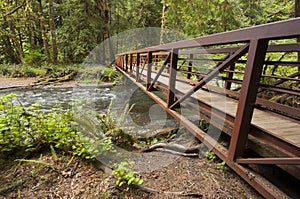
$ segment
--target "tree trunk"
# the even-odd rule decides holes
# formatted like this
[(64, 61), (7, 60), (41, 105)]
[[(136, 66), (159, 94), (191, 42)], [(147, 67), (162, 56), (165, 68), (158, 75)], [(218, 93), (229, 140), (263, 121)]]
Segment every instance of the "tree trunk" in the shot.
[(21, 46), (20, 45), (22, 44), (20, 44), (18, 39), (17, 36), (15, 29), (15, 27), (11, 19), (9, 22), (8, 20), (9, 27), (12, 43), (17, 54), (18, 58), (21, 63), (23, 63), (24, 59), (23, 61), (23, 54)]
[(8, 36), (7, 35), (3, 35), (2, 38), (5, 48), (4, 47), (5, 51), (4, 51), (6, 55), (7, 56), (4, 56), (8, 58), (10, 63), (13, 64), (19, 64), (20, 62), (20, 61), (17, 55), (16, 54)]
[(45, 52), (46, 58), (47, 63), (51, 63), (51, 57), (49, 47), (48, 40), (45, 28), (44, 23), (43, 13), (42, 0), (38, 0), (39, 3), (38, 8), (39, 17), (40, 23), (40, 27), (42, 35), (43, 44)]
[(50, 30), (52, 39), (52, 43), (53, 59), (53, 63), (56, 64), (57, 64), (58, 55), (58, 51), (56, 39), (56, 30), (54, 20), (54, 11), (53, 0), (49, 0), (49, 16)]
[(166, 19), (165, 15), (167, 7), (167, 0), (163, 0), (162, 16), (161, 21), (161, 27), (160, 40), (160, 44), (164, 44), (163, 39), (164, 41), (164, 37), (165, 23)]
[(100, 15), (100, 18), (102, 23), (103, 45), (105, 57), (104, 63), (107, 64), (111, 62), (114, 56), (111, 44), (111, 42), (109, 39), (109, 20), (110, 12), (107, 0), (97, 0), (97, 7), (99, 11)]

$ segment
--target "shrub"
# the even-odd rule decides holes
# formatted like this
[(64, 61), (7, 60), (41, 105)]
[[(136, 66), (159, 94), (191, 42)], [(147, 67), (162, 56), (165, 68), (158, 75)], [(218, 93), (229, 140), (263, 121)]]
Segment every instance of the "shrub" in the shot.
[(52, 108), (50, 112), (44, 113), (39, 109), (41, 105), (37, 104), (34, 104), (28, 107), (23, 106), (15, 94), (11, 94), (0, 97), (0, 158), (5, 159), (9, 157), (15, 158), (33, 155), (40, 150), (45, 149), (49, 150), (52, 144), (57, 149), (68, 152), (68, 151), (72, 151), (74, 155), (78, 155), (82, 157), (90, 156), (88, 151), (80, 141), (79, 133), (75, 130), (73, 121), (73, 113), (70, 111), (64, 111), (60, 106)]
[(116, 180), (116, 184), (120, 189), (125, 191), (129, 191), (132, 186), (133, 185), (138, 184), (136, 185), (141, 185), (143, 182), (143, 180), (136, 177), (136, 173), (135, 173), (132, 171), (134, 162), (129, 162), (125, 161), (118, 164), (115, 164), (116, 169), (113, 170), (114, 177)]

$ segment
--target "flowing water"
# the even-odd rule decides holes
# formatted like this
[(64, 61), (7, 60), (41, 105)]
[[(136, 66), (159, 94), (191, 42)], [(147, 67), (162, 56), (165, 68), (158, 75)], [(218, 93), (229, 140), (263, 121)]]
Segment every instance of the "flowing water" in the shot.
[(9, 89), (0, 91), (0, 96), (2, 96), (11, 93), (17, 94), (20, 103), (25, 106), (29, 106), (32, 104), (42, 104), (41, 110), (48, 113), (56, 104), (60, 104), (65, 109), (71, 109), (73, 108), (71, 104), (75, 102), (80, 103), (83, 99), (89, 103), (89, 108), (100, 113), (105, 113), (107, 110), (111, 101), (113, 101), (112, 110), (122, 112), (126, 104), (134, 105), (130, 115), (132, 119), (139, 128), (145, 130), (162, 128), (168, 126), (172, 126), (177, 125), (174, 120), (148, 96), (131, 84), (127, 84), (123, 86), (111, 87), (92, 86), (74, 87), (54, 87), (24, 88)]

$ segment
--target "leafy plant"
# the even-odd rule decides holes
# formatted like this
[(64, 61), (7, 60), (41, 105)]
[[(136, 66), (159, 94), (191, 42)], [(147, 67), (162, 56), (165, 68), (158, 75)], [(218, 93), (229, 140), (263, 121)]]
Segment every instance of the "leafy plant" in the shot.
[(216, 160), (217, 156), (216, 155), (213, 151), (207, 151), (205, 154), (206, 158), (209, 160), (214, 160), (212, 161)]
[(207, 131), (209, 127), (209, 123), (205, 122), (207, 121), (203, 119), (201, 120), (200, 120), (199, 124), (199, 128), (206, 132)]
[(114, 68), (106, 68), (102, 70), (101, 79), (101, 81), (108, 82), (114, 81), (118, 79), (120, 77), (120, 73)]
[(44, 113), (39, 109), (41, 105), (37, 104), (34, 104), (28, 107), (24, 107), (15, 94), (11, 94), (0, 97), (0, 158), (4, 159), (9, 157), (16, 158), (29, 156), (42, 149), (51, 150), (54, 157), (56, 153), (55, 149), (68, 152), (71, 151), (76, 155), (83, 157), (90, 155), (88, 151), (80, 141), (80, 137), (79, 132), (76, 131), (74, 127), (73, 116), (73, 112), (63, 110), (60, 106), (54, 107), (49, 113)]
[(105, 135), (105, 136), (110, 138), (114, 144), (115, 144), (119, 146), (131, 146), (134, 142), (135, 141), (134, 137), (126, 132), (126, 130), (130, 130), (130, 127), (126, 127), (125, 125), (126, 119), (132, 109), (134, 105), (133, 104), (130, 108), (128, 104), (124, 106), (124, 108), (122, 112), (123, 113), (113, 112), (112, 107), (112, 101), (109, 106), (106, 114), (100, 114), (96, 117), (98, 118), (100, 123), (100, 127)]
[(62, 77), (77, 71), (79, 70), (79, 65), (75, 64), (60, 64), (56, 65), (50, 64), (48, 64), (45, 66), (46, 72), (47, 70), (46, 74), (51, 77), (54, 78)]
[(136, 177), (136, 172), (135, 174), (132, 170), (134, 162), (122, 162), (118, 164), (113, 165), (117, 168), (113, 170), (114, 177), (116, 180), (116, 184), (121, 190), (128, 191), (132, 188), (132, 185), (141, 185), (143, 182), (143, 180)]
[(227, 171), (228, 169), (228, 168), (225, 161), (221, 161), (223, 162), (217, 163), (217, 168), (223, 170), (223, 171)]
[(39, 50), (33, 49), (29, 49), (25, 54), (24, 60), (26, 64), (35, 65), (40, 65), (44, 62), (46, 58), (45, 54), (41, 53), (41, 52), (40, 48)]
[(120, 77), (120, 72), (119, 72), (114, 68), (108, 68), (101, 65), (94, 65), (96, 66), (90, 65), (82, 65), (82, 67), (78, 70), (78, 74), (77, 76), (78, 80), (82, 83), (98, 83), (99, 81), (102, 82), (112, 82), (115, 84), (117, 84), (121, 76)]

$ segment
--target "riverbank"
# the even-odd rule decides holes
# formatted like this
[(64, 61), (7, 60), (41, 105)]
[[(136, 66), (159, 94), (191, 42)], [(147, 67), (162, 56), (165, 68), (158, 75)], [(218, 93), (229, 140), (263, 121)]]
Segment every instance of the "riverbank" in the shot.
[[(53, 153), (41, 151), (33, 156), (27, 157), (26, 161), (5, 161), (0, 167), (0, 198), (33, 198), (37, 197), (42, 198), (151, 198), (155, 199), (166, 198), (189, 198), (181, 195), (188, 194), (198, 194), (198, 198), (260, 198), (259, 194), (237, 175), (225, 166), (219, 165), (221, 160), (209, 160), (206, 158), (199, 158), (181, 157), (159, 151), (144, 153), (137, 151), (132, 152), (140, 155), (132, 157), (135, 163), (134, 171), (136, 171), (139, 178), (144, 180), (143, 186), (157, 190), (154, 194), (140, 189), (134, 189), (126, 193), (120, 192), (109, 174), (102, 171), (100, 161), (96, 161), (92, 162), (83, 160), (67, 153), (63, 153), (58, 150)], [(4, 86), (17, 86), (24, 87), (28, 86), (39, 79), (31, 78), (5, 78), (0, 80), (0, 84)], [(37, 103), (37, 98), (45, 100), (40, 90), (53, 90), (56, 94), (61, 89), (46, 89), (42, 86), (35, 89), (39, 92), (25, 95), (33, 101), (29, 104)], [(84, 86), (90, 86), (87, 84), (81, 85), (73, 81), (51, 86), (52, 87), (59, 87), (71, 85), (79, 87)], [(185, 141), (195, 141), (193, 137), (187, 131), (177, 136)], [(135, 101), (143, 105), (147, 104), (146, 97)], [(57, 99), (63, 98), (56, 95), (54, 97), (47, 100), (53, 102)], [(98, 100), (105, 94), (100, 92), (98, 96), (93, 97)], [(68, 91), (64, 94), (60, 96), (75, 95)], [(108, 102), (100, 102), (100, 106), (107, 106)], [(179, 193), (178, 195), (170, 194), (169, 192)], [(45, 93), (48, 98), (51, 93)], [(86, 96), (92, 96), (92, 95), (86, 92)], [(89, 90), (84, 88), (75, 90)], [(107, 96), (113, 97), (109, 92)], [(73, 90), (71, 87), (65, 90)], [(80, 94), (82, 98), (85, 95)], [(104, 93), (108, 92), (109, 88)]]
[(0, 89), (9, 88), (21, 87), (28, 86), (33, 83), (39, 80), (41, 78), (36, 77), (32, 78), (8, 78), (0, 77)]
[[(29, 78), (6, 78), (0, 77), (0, 89), (5, 89), (21, 87), (25, 87), (33, 85), (33, 84), (41, 79), (42, 78), (37, 77)], [(63, 82), (61, 83), (57, 83), (51, 84), (51, 86), (55, 86), (72, 87), (76, 86), (76, 81), (72, 80), (70, 81)]]

